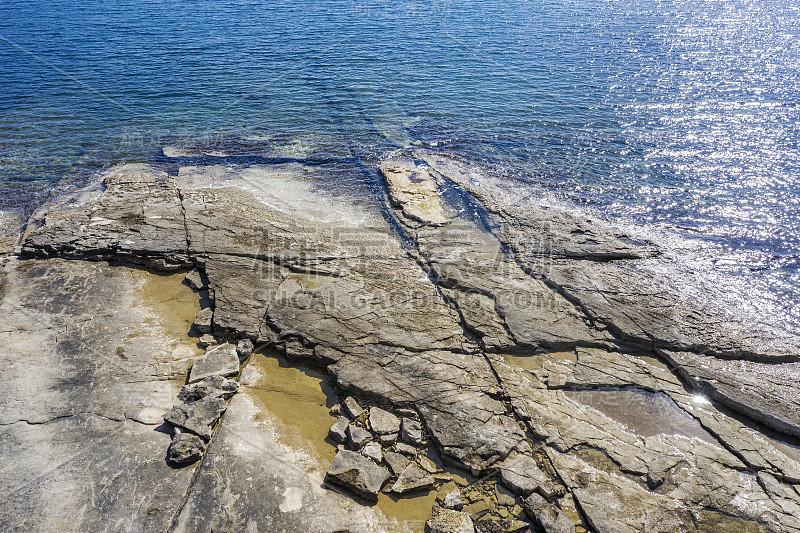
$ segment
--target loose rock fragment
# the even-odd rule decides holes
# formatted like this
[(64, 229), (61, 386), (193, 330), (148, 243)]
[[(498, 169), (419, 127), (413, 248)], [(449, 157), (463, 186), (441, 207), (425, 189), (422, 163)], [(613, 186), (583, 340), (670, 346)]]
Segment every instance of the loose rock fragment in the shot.
[(392, 491), (399, 494), (403, 494), (408, 492), (430, 488), (434, 485), (435, 481), (429, 474), (415, 463), (410, 463), (402, 472), (392, 487)]
[(229, 399), (239, 390), (239, 384), (235, 381), (219, 375), (214, 375), (203, 379), (195, 383), (185, 385), (178, 395), (178, 399), (187, 403), (196, 401), (206, 397), (217, 397), (225, 399)]
[(456, 489), (448, 493), (445, 497), (443, 501), (443, 507), (448, 509), (457, 510), (461, 510), (464, 504), (462, 500), (460, 491)]
[(387, 452), (383, 457), (384, 460), (394, 474), (398, 475), (408, 466), (410, 462), (404, 455), (394, 452)]
[(362, 428), (353, 424), (349, 424), (347, 428), (347, 433), (349, 440), (352, 449), (358, 450), (359, 449), (372, 439), (372, 434)]
[(474, 533), (474, 525), (472, 519), (468, 514), (461, 512), (434, 506), (432, 510), (432, 518), (426, 522), (426, 532), (433, 533)]
[(242, 339), (238, 341), (236, 348), (237, 353), (241, 359), (245, 359), (251, 355), (253, 351), (254, 347), (253, 342), (249, 339)]
[(401, 439), (407, 442), (417, 445), (422, 445), (422, 427), (419, 421), (409, 418), (402, 418)]
[(413, 456), (417, 455), (419, 451), (418, 449), (408, 445), (404, 443), (399, 442), (395, 444), (394, 449), (398, 452), (406, 455)]
[(193, 325), (196, 331), (201, 334), (210, 334), (212, 328), (213, 310), (210, 308), (205, 308), (200, 310), (197, 315), (193, 323)]
[(376, 407), (371, 407), (369, 414), (369, 421), (372, 431), (380, 435), (396, 433), (400, 431), (400, 419), (391, 413)]
[(523, 496), (527, 496), (538, 489), (541, 493), (549, 495), (555, 493), (555, 486), (547, 476), (538, 466), (533, 458), (529, 456), (521, 454), (516, 454), (505, 460), (500, 466), (501, 479), (504, 485), (514, 492)]
[(176, 405), (164, 415), (164, 420), (172, 425), (180, 427), (201, 437), (206, 440), (210, 439), (212, 427), (218, 420), (227, 408), (227, 402), (221, 398), (211, 398), (207, 397), (190, 403)]
[(198, 345), (202, 348), (206, 348), (218, 344), (216, 338), (209, 334), (203, 334), (198, 340)]
[(226, 343), (209, 350), (197, 359), (192, 366), (189, 376), (188, 382), (193, 383), (197, 382), (207, 377), (218, 375), (228, 377), (235, 376), (239, 371), (239, 359), (233, 344)]
[(168, 451), (168, 460), (172, 463), (183, 465), (191, 464), (199, 460), (202, 456), (205, 450), (205, 442), (199, 437), (191, 433), (175, 433)]
[(527, 514), (535, 523), (540, 528), (546, 533), (575, 533), (575, 524), (554, 505), (547, 502), (543, 497), (538, 494), (534, 493), (524, 500), (523, 505)]
[(343, 405), (346, 414), (353, 420), (359, 417), (364, 411), (364, 410), (359, 404), (353, 397), (349, 397), (344, 400)]
[(388, 470), (377, 465), (371, 460), (356, 452), (345, 450), (337, 453), (327, 473), (326, 480), (343, 487), (370, 501), (377, 501), (378, 495), (381, 489), (390, 476)]
[(208, 288), (206, 283), (197, 269), (195, 268), (185, 275), (185, 279), (186, 283), (195, 290), (198, 291), (204, 290)]
[(338, 443), (345, 443), (347, 439), (347, 431), (349, 420), (345, 417), (339, 417), (329, 430), (329, 437), (333, 440)]
[(379, 435), (378, 439), (382, 446), (388, 447), (392, 446), (397, 442), (398, 438), (398, 433), (391, 433), (393, 434)]
[(382, 462), (383, 457), (382, 450), (380, 444), (374, 442), (370, 442), (364, 446), (361, 452), (364, 456), (368, 457), (374, 461), (379, 464)]

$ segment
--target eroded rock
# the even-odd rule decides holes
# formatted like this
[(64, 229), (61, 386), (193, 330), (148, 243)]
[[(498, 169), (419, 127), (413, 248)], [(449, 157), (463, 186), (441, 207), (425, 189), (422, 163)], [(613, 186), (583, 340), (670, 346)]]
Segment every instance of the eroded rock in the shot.
[(432, 512), (432, 518), (426, 522), (426, 531), (430, 533), (474, 533), (474, 525), (470, 515), (462, 512), (442, 508), (434, 506)]
[(371, 407), (369, 411), (369, 422), (371, 430), (375, 433), (382, 435), (397, 433), (400, 431), (400, 419), (391, 413), (376, 407)]
[(176, 433), (173, 437), (172, 441), (168, 450), (168, 460), (172, 463), (180, 465), (185, 465), (194, 463), (201, 459), (206, 448), (205, 442), (199, 437), (191, 433)]
[(187, 384), (183, 387), (178, 395), (178, 399), (184, 402), (193, 402), (208, 397), (217, 397), (225, 399), (229, 399), (239, 390), (239, 384), (235, 381), (224, 377), (220, 375), (212, 375), (194, 383)]
[(428, 472), (415, 463), (412, 462), (400, 473), (397, 480), (392, 487), (392, 491), (398, 494), (402, 494), (423, 489), (430, 489), (435, 483), (435, 481)]
[(193, 363), (188, 380), (189, 383), (195, 383), (212, 376), (217, 376), (230, 377), (239, 374), (239, 360), (237, 355), (235, 346), (229, 343), (226, 343), (210, 349)]
[(524, 500), (524, 507), (527, 514), (542, 531), (546, 533), (574, 533), (576, 528), (574, 523), (555, 506), (547, 502), (543, 497), (538, 494), (532, 494)]
[(381, 489), (390, 476), (387, 470), (377, 465), (371, 460), (356, 452), (345, 450), (337, 453), (327, 473), (326, 480), (343, 487), (370, 501), (377, 501), (378, 495)]
[(164, 414), (164, 421), (173, 425), (184, 429), (201, 437), (206, 440), (210, 439), (213, 427), (227, 408), (227, 403), (224, 399), (217, 397), (206, 397), (190, 403), (179, 404), (173, 407), (171, 410)]

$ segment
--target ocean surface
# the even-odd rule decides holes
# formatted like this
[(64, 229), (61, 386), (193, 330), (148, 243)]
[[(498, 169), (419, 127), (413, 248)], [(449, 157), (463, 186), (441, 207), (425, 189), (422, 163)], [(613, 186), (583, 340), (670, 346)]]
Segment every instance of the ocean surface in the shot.
[(330, 176), (331, 187), (362, 182), (365, 192), (376, 186), (374, 173), (366, 170), (389, 151), (424, 145), (489, 167), (505, 179), (529, 182), (531, 195), (545, 195), (611, 217), (637, 222), (707, 244), (718, 275), (779, 321), (800, 327), (800, 5), (794, 0), (551, 0), (303, 1), (40, 1), (0, 0), (0, 217), (23, 216), (54, 192), (78, 184), (114, 163), (147, 161), (166, 165), (163, 146), (192, 147), (236, 155), (240, 162), (298, 161), (316, 165)]

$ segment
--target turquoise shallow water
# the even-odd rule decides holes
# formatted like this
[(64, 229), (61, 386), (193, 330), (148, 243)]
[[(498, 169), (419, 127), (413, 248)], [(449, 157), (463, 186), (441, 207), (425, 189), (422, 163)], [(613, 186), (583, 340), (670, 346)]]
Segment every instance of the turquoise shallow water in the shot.
[(529, 181), (532, 194), (546, 193), (606, 214), (678, 230), (716, 246), (717, 269), (766, 298), (773, 311), (800, 325), (800, 6), (789, 0), (677, 0), (415, 1), (169, 1), (72, 2), (0, 0), (0, 211), (29, 210), (58, 188), (122, 161), (162, 161), (161, 146), (191, 144), (231, 151), (263, 161), (293, 159), (315, 164), (330, 175), (332, 184), (374, 184), (374, 175), (363, 169), (388, 151), (417, 142), (487, 165), (508, 179)]

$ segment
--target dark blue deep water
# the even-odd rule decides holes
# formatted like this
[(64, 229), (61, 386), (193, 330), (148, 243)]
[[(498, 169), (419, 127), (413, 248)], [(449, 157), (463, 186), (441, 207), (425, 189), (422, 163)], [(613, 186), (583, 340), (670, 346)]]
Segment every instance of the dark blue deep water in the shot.
[(26, 212), (56, 190), (120, 161), (159, 161), (163, 145), (200, 145), (252, 153), (272, 153), (323, 164), (334, 180), (359, 179), (358, 167), (395, 148), (421, 143), (489, 166), (510, 179), (528, 180), (533, 194), (546, 193), (613, 216), (675, 230), (714, 246), (719, 268), (768, 299), (773, 310), (800, 324), (800, 5), (794, 0), (514, 0), (274, 1), (40, 1), (0, 0), (0, 213)]

